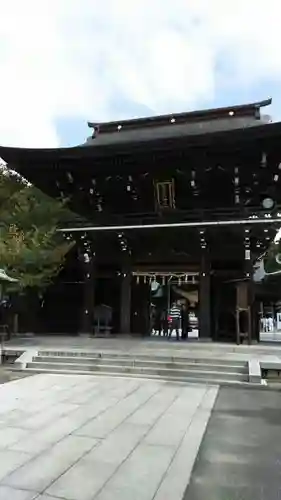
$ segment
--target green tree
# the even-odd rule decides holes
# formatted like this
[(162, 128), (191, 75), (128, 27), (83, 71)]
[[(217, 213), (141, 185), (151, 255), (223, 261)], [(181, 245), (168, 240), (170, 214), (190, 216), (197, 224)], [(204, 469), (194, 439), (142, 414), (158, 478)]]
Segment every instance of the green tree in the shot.
[(38, 290), (46, 288), (63, 267), (65, 258), (73, 243), (65, 240), (62, 234), (57, 231), (58, 226), (74, 217), (66, 207), (66, 201), (57, 201), (47, 196), (16, 174), (2, 167), (0, 173), (0, 268), (4, 268), (11, 276), (19, 279), (18, 284), (11, 285), (12, 289), (27, 289), (34, 288)]

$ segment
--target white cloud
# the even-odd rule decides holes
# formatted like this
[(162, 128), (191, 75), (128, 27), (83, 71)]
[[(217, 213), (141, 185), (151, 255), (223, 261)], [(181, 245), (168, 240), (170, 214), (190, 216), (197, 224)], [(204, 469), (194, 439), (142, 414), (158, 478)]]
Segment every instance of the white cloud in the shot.
[[(123, 116), (115, 116), (111, 108), (112, 102), (122, 95), (136, 103), (148, 106), (155, 113), (179, 111), (204, 105), (213, 98), (218, 80), (229, 90), (231, 103), (231, 91), (239, 86), (250, 87), (265, 76), (281, 83), (281, 58), (277, 57), (281, 46), (280, 16), (281, 12), (280, 0), (101, 0), (0, 0), (0, 63), (1, 75), (0, 98), (0, 143), (33, 147), (56, 146), (60, 143), (55, 127), (56, 119), (74, 117), (82, 120), (91, 119), (103, 120), (134, 116), (134, 109), (124, 111)], [(218, 64), (223, 56), (227, 62), (227, 75)]]

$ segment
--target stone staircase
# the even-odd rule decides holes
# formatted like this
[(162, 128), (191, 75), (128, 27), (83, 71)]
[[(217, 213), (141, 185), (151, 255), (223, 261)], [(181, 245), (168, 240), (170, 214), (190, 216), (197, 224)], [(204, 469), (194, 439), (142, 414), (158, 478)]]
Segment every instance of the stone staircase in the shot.
[(246, 384), (249, 380), (247, 361), (235, 361), (223, 359), (171, 356), (164, 356), (160, 354), (138, 354), (119, 352), (69, 352), (40, 350), (26, 365), (26, 370), (31, 372), (42, 373), (90, 374), (104, 376), (131, 377), (153, 379), (161, 379), (169, 381), (221, 384)]

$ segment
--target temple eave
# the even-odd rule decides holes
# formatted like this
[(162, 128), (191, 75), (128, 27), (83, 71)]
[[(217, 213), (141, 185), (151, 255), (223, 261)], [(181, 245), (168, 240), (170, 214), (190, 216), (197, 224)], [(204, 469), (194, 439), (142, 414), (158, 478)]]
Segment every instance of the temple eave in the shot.
[(0, 156), (7, 164), (10, 163), (18, 165), (23, 164), (27, 164), (31, 166), (35, 164), (50, 163), (57, 161), (77, 160), (91, 158), (102, 158), (110, 156), (114, 153), (129, 155), (141, 150), (145, 147), (147, 151), (150, 150), (170, 150), (174, 148), (181, 147), (187, 150), (195, 147), (202, 146), (229, 145), (239, 142), (244, 143), (247, 141), (266, 140), (265, 141), (277, 139), (281, 134), (281, 122), (276, 123), (258, 124), (251, 126), (228, 130), (210, 131), (205, 133), (183, 134), (161, 137), (141, 138), (130, 141), (120, 141), (104, 143), (95, 142), (95, 138), (90, 144), (85, 144), (69, 148), (44, 149), (22, 148), (0, 146)]

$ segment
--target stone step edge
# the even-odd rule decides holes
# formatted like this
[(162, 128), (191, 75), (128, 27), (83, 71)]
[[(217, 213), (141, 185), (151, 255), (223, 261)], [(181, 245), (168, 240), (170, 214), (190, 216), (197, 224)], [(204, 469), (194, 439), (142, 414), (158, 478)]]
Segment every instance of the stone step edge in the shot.
[[(191, 371), (180, 369), (176, 370), (172, 368), (161, 368), (161, 371), (164, 372), (163, 375), (159, 375), (160, 377), (165, 375), (165, 372), (175, 372), (175, 371), (180, 373), (184, 376), (185, 373), (191, 373), (195, 376), (200, 374), (200, 378), (205, 375), (208, 376), (218, 375), (220, 376), (224, 375), (228, 377), (234, 378), (236, 376), (241, 376), (248, 375), (243, 373), (239, 374), (231, 372), (220, 372), (204, 370), (189, 370)], [(128, 367), (124, 367), (116, 365), (102, 365), (100, 370), (91, 370), (93, 369), (85, 370), (81, 370), (88, 373), (93, 372), (101, 372), (106, 369), (110, 369), (108, 373), (111, 373), (111, 369), (115, 368), (116, 372), (113, 371), (112, 373), (126, 373), (126, 369)], [(63, 370), (66, 366), (69, 367), (69, 363), (50, 363), (52, 365), (56, 368), (56, 366), (60, 366)], [(139, 370), (142, 367), (135, 367), (135, 373), (145, 373), (147, 371), (145, 366), (143, 370)], [(30, 368), (34, 362), (29, 362), (26, 368)], [(72, 363), (71, 366), (82, 366), (78, 363)], [(158, 371), (158, 368), (147, 368), (153, 371)], [(68, 370), (74, 373), (80, 370)], [(41, 363), (44, 365), (49, 363)], [(127, 373), (134, 373), (133, 371)], [(41, 364), (40, 362), (35, 364)], [(133, 367), (129, 367), (132, 369)], [(92, 366), (89, 367), (92, 368)]]
[[(88, 362), (94, 364), (98, 359), (101, 363), (97, 366), (105, 366), (107, 361), (113, 361), (130, 364), (125, 366), (131, 366), (135, 363), (149, 363), (148, 365), (143, 367), (151, 368), (150, 367), (155, 364), (164, 365), (170, 363), (173, 367), (178, 368), (179, 365), (184, 365), (187, 367), (197, 367), (195, 368), (208, 367), (226, 369), (232, 368), (238, 370), (242, 370), (236, 373), (242, 374), (243, 373), (247, 373), (247, 364), (243, 366), (232, 364), (207, 363), (176, 361), (164, 361), (159, 359), (149, 360), (145, 360), (122, 358), (124, 359), (118, 358), (90, 358), (82, 357), (83, 361)], [(76, 362), (73, 362), (74, 357), (61, 356), (35, 356), (32, 361), (33, 362), (54, 363), (58, 362), (71, 365), (74, 364), (80, 364), (80, 360)], [(72, 361), (65, 363), (66, 359)], [(116, 363), (115, 367), (120, 365)], [(113, 366), (115, 365), (107, 365), (109, 366)], [(142, 368), (142, 365), (138, 366)]]
[(113, 353), (108, 352), (92, 351), (82, 352), (84, 351), (77, 352), (65, 351), (57, 350), (59, 351), (39, 350), (37, 352), (37, 356), (52, 357), (67, 357), (71, 358), (88, 357), (92, 359), (105, 359), (103, 358), (112, 359), (119, 359), (154, 360), (184, 362), (187, 360), (195, 364), (199, 363), (212, 364), (217, 362), (228, 365), (229, 364), (234, 363), (234, 365), (244, 367), (247, 365), (247, 360), (236, 360), (224, 358), (206, 358), (190, 356), (167, 356), (159, 354), (148, 354), (126, 353), (121, 352), (117, 353), (111, 352)]
[(24, 369), (24, 371), (36, 374), (44, 373), (47, 374), (55, 374), (85, 376), (95, 376), (109, 379), (110, 377), (121, 378), (135, 378), (145, 380), (156, 380), (163, 383), (172, 382), (188, 385), (190, 383), (198, 385), (224, 385), (236, 387), (249, 387), (257, 389), (266, 388), (268, 387), (264, 384), (254, 384), (246, 381), (222, 380), (214, 379), (210, 378), (208, 379), (188, 377), (180, 378), (182, 377), (172, 377), (164, 378), (163, 376), (142, 374), (129, 374), (117, 372), (106, 373), (101, 371), (96, 372), (82, 371), (75, 371), (63, 369), (56, 370), (52, 369), (53, 370), (42, 368), (41, 369), (29, 367)]

